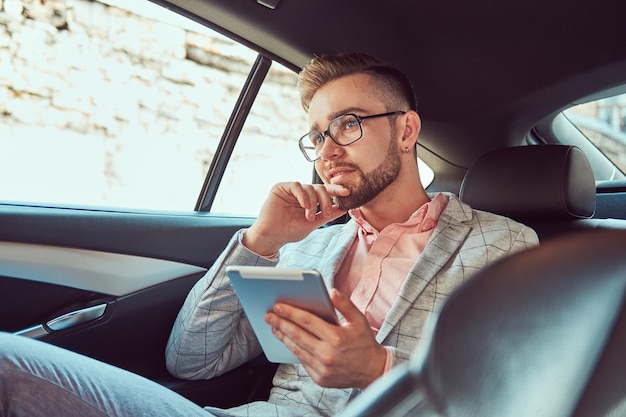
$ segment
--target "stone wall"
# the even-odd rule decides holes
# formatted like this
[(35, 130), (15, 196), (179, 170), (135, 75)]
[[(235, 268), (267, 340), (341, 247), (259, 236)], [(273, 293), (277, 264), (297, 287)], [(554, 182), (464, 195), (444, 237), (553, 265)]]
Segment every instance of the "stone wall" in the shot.
[[(98, 143), (90, 146), (105, 148), (104, 160), (93, 160), (103, 178), (96, 180), (104, 183), (111, 195), (128, 186), (129, 170), (137, 168), (130, 158), (147, 147), (140, 142), (150, 141), (151, 157), (168, 159), (181, 166), (172, 168), (194, 172), (195, 197), (240, 90), (256, 55), (226, 38), (213, 34), (190, 21), (165, 18), (160, 8), (150, 11), (147, 18), (135, 14), (130, 7), (148, 3), (122, 0), (4, 0), (0, 14), (0, 153), (0, 174), (11, 171), (8, 153), (16, 152), (16, 143), (7, 144), (8, 137), (19, 138), (23, 146), (30, 146), (33, 151), (49, 152), (68, 141), (68, 152), (75, 152), (76, 142), (86, 147), (84, 138), (98, 138)], [(257, 133), (263, 132), (292, 141), (295, 129), (304, 129), (305, 114), (296, 102), (295, 74), (273, 64), (265, 88), (271, 89), (271, 108), (280, 109), (281, 124), (261, 115), (250, 123)], [(108, 194), (93, 197), (95, 203), (112, 198)], [(182, 151), (180, 147), (189, 145), (189, 151)], [(84, 158), (93, 153), (86, 148)], [(180, 145), (182, 137), (186, 145)]]
[[(224, 108), (220, 102), (207, 104), (207, 95), (218, 97), (237, 95), (241, 86), (241, 77), (246, 77), (255, 55), (242, 57), (237, 45), (223, 38), (206, 35), (154, 20), (143, 19), (130, 12), (96, 1), (66, 0), (72, 3), (68, 30), (58, 30), (54, 26), (19, 18), (9, 12), (1, 17), (0, 30), (4, 32), (0, 42), (0, 57), (3, 61), (0, 81), (4, 96), (2, 112), (5, 117), (11, 115), (18, 121), (32, 122), (33, 112), (24, 112), (18, 101), (27, 98), (29, 103), (40, 101), (60, 110), (45, 116), (56, 119), (42, 122), (59, 126), (67, 126), (82, 132), (92, 129), (115, 137), (129, 120), (146, 120), (147, 127), (154, 118), (148, 115), (157, 112), (172, 120), (195, 120), (199, 126), (211, 125), (229, 115), (231, 108)], [(296, 80), (292, 74), (275, 72), (270, 81), (294, 86)], [(98, 114), (100, 104), (119, 100), (117, 113), (108, 115)], [(75, 101), (65, 94), (81, 94), (85, 98)], [(91, 71), (100, 72), (100, 82), (95, 83)], [(21, 73), (21, 83), (15, 84), (12, 74)], [(133, 30), (138, 24), (145, 27), (140, 33)], [(295, 118), (303, 118), (300, 109)], [(215, 118), (215, 113), (223, 114)], [(220, 122), (216, 127), (224, 127)]]

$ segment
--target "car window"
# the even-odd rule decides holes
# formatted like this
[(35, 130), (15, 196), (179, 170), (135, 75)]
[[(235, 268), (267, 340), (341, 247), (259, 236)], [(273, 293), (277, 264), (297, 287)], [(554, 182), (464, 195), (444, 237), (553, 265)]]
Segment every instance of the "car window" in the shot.
[(622, 173), (626, 173), (626, 94), (613, 96), (573, 106), (563, 113)]
[(304, 158), (298, 146), (298, 139), (309, 130), (306, 114), (300, 104), (296, 83), (298, 78), (295, 73), (274, 62), (252, 106), (227, 167), (211, 209), (214, 212), (222, 212), (245, 215), (256, 215), (267, 196), (272, 185), (279, 182), (290, 181), (311, 182), (313, 175), (313, 165)]
[[(87, 205), (165, 210), (193, 210), (225, 127), (258, 53), (204, 27), (150, 2), (102, 1), (73, 1), (71, 10), (54, 10), (66, 2), (30, 3), (24, 9), (21, 1), (5, 0), (6, 20), (0, 23), (0, 170), (0, 200), (78, 206)], [(248, 124), (244, 137), (256, 146), (275, 152), (267, 141), (287, 137), (288, 124), (297, 119), (300, 132), (304, 117), (277, 117), (299, 107), (294, 94), (275, 94), (275, 90), (294, 90), (282, 80), (280, 85), (267, 87), (268, 92), (259, 97), (263, 103)], [(234, 186), (249, 189), (244, 177), (257, 178), (256, 188), (269, 188), (258, 182), (276, 180), (262, 175), (255, 151), (238, 153), (234, 159), (253, 158), (235, 174), (242, 180)], [(223, 203), (221, 208), (227, 211), (240, 205), (237, 199), (229, 206)], [(293, 74), (286, 83), (293, 85)]]

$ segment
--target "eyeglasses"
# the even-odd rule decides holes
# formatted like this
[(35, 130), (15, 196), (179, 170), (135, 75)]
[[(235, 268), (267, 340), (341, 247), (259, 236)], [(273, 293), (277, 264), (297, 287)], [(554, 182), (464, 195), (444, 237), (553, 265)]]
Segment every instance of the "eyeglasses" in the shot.
[(345, 146), (352, 144), (362, 138), (363, 133), (362, 126), (362, 122), (367, 119), (393, 116), (406, 113), (403, 110), (384, 113), (366, 116), (361, 116), (351, 113), (345, 114), (334, 119), (330, 122), (326, 131), (322, 132), (316, 130), (312, 130), (300, 138), (299, 143), (299, 147), (307, 160), (313, 162), (320, 158), (320, 153), (325, 141), (325, 137), (328, 136), (338, 145)]

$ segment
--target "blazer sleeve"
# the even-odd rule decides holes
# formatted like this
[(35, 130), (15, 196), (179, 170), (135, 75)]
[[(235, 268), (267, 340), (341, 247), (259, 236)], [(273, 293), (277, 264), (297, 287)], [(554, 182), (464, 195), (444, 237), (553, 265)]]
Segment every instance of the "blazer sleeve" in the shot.
[(174, 376), (186, 379), (208, 379), (222, 374), (258, 356), (262, 350), (225, 273), (225, 267), (230, 264), (249, 265), (274, 266), (275, 262), (259, 256), (251, 252), (239, 242), (243, 229), (233, 237), (223, 252), (210, 269), (194, 286), (189, 293), (174, 323), (166, 348), (166, 363), (168, 371)]
[(536, 246), (539, 244), (538, 234), (531, 228), (523, 224), (517, 236), (514, 240), (512, 244), (511, 253)]

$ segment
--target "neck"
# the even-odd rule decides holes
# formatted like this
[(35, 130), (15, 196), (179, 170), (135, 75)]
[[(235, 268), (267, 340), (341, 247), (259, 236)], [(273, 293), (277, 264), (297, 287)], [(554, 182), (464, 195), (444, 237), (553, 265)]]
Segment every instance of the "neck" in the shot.
[(426, 203), (430, 201), (430, 199), (421, 185), (417, 184), (412, 187), (403, 187), (402, 192), (394, 192), (393, 186), (391, 186), (376, 197), (376, 198), (360, 208), (364, 218), (377, 230), (381, 231), (390, 224), (397, 223), (402, 223), (409, 219), (411, 215)]

